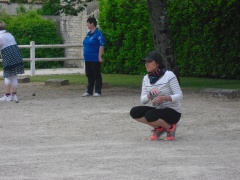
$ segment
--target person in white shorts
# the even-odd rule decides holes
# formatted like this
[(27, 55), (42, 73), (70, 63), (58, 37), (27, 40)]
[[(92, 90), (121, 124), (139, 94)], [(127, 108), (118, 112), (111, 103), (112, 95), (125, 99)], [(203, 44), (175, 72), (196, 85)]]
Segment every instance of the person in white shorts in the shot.
[(17, 75), (19, 74), (23, 74), (24, 72), (24, 68), (23, 61), (19, 48), (13, 35), (10, 33), (6, 31), (6, 26), (5, 22), (1, 21), (0, 22), (0, 50), (3, 61), (3, 73), (5, 84), (6, 91), (4, 95), (0, 100), (1, 101), (10, 101), (14, 100), (14, 101), (18, 102), (17, 92), (18, 82)]

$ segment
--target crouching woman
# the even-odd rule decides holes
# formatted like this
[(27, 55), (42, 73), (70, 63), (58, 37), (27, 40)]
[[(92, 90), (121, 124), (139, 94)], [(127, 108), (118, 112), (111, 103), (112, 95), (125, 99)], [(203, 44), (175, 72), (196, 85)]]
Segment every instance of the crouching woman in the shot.
[(169, 141), (175, 139), (176, 126), (179, 121), (181, 117), (181, 110), (180, 101), (183, 96), (179, 83), (174, 73), (166, 69), (162, 58), (160, 53), (156, 51), (152, 51), (143, 59), (148, 74), (144, 76), (142, 84), (141, 100), (142, 104), (147, 104), (148, 102), (152, 102), (152, 106), (145, 106), (147, 105), (133, 107), (130, 112), (131, 117), (139, 122), (144, 123), (152, 127), (153, 127), (153, 135), (148, 140), (158, 140), (160, 136), (166, 133), (166, 137), (164, 139)]

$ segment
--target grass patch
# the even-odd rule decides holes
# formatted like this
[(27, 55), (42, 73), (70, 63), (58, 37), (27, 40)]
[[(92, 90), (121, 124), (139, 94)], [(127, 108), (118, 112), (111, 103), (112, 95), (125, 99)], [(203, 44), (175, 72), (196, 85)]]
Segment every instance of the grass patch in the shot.
[[(230, 89), (239, 89), (240, 91), (240, 80), (232, 80), (212, 79), (200, 78), (180, 77), (181, 87), (185, 89), (200, 90), (206, 88), (211, 88)], [(102, 75), (103, 79), (103, 82), (107, 82), (109, 85), (117, 87), (139, 88), (141, 88), (142, 78), (143, 80), (143, 75), (133, 75), (111, 74), (104, 74)], [(87, 83), (87, 79), (85, 75), (79, 75), (81, 74), (77, 75), (62, 75), (40, 76), (34, 76), (30, 78), (32, 83), (33, 82), (44, 82), (50, 79), (68, 79), (71, 85), (72, 84), (85, 84)]]
[(185, 77), (181, 77), (180, 79), (181, 85), (182, 88), (196, 90), (200, 90), (206, 88), (211, 88), (228, 89), (236, 89), (240, 90), (240, 80), (232, 80), (216, 79), (198, 78)]
[[(236, 89), (240, 90), (240, 80), (230, 80), (216, 79), (196, 78), (186, 77), (182, 77), (180, 78), (181, 84), (181, 88), (189, 90), (198, 91), (205, 88), (211, 88), (230, 89)], [(143, 75), (132, 75), (112, 74), (102, 74), (103, 80), (103, 82), (107, 82), (110, 86), (118, 87), (137, 88), (141, 88), (142, 80), (143, 79)], [(72, 75), (54, 75), (34, 76), (30, 77), (30, 82), (44, 82), (50, 79), (68, 79), (71, 85), (72, 84), (85, 84), (87, 83), (87, 79), (85, 75), (79, 74), (74, 74)], [(1, 79), (3, 79), (2, 76)]]
[[(102, 74), (103, 82), (107, 82), (110, 86), (119, 87), (138, 88), (140, 89), (143, 76), (141, 75), (129, 75), (111, 74)], [(44, 82), (50, 79), (68, 79), (70, 84), (85, 84), (87, 83), (87, 79), (85, 75), (80, 74), (76, 74), (74, 75), (54, 75), (34, 76), (30, 77), (30, 81), (33, 82)]]

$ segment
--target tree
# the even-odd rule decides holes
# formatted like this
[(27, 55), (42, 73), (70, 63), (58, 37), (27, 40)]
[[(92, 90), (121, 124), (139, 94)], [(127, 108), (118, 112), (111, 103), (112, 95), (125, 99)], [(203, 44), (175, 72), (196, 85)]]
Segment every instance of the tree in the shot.
[(64, 13), (66, 15), (72, 15), (77, 16), (79, 12), (82, 12), (85, 8), (86, 6), (87, 8), (87, 2), (91, 2), (95, 0), (84, 0), (86, 1), (80, 0), (62, 0), (60, 5), (60, 9), (61, 13)]
[(148, 9), (152, 28), (154, 45), (156, 50), (160, 52), (163, 56), (163, 58), (168, 69), (171, 69), (176, 75), (179, 80), (179, 75), (174, 50), (173, 43), (171, 39), (171, 34), (169, 17), (168, 16), (167, 9), (166, 0), (147, 0), (148, 5)]
[(60, 13), (60, 0), (49, 0), (47, 1), (43, 4), (41, 9), (38, 9), (38, 12), (42, 15), (59, 15)]

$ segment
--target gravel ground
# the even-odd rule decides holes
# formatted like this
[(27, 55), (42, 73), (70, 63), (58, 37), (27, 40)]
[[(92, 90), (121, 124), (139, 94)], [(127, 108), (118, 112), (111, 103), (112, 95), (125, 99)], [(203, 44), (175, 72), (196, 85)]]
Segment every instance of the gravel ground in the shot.
[[(103, 96), (82, 98), (81, 94), (85, 92), (85, 86), (73, 85), (58, 87), (52, 87), (46, 86), (42, 83), (28, 83), (19, 85), (19, 103), (11, 102), (0, 102), (0, 179), (7, 180), (22, 179), (27, 180), (42, 179), (47, 180), (72, 179), (89, 180), (94, 179), (119, 180), (184, 179), (193, 180), (197, 179), (208, 180), (238, 180), (240, 176), (240, 134), (239, 115), (240, 99), (233, 99), (215, 98), (185, 91), (182, 103), (183, 114), (178, 126), (175, 141), (168, 142), (163, 140), (149, 141), (148, 138), (151, 134), (151, 128), (143, 124), (134, 121), (129, 115), (129, 111), (133, 106), (140, 105), (140, 90), (132, 90), (121, 88), (111, 88), (103, 89)], [(4, 83), (0, 80), (0, 94), (4, 94)]]

